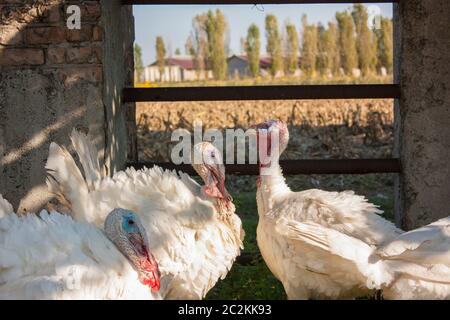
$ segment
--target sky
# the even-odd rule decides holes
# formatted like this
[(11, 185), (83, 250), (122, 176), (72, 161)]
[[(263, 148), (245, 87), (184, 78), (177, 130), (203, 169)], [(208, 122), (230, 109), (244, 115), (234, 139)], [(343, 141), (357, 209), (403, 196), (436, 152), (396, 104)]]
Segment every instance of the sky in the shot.
[[(240, 54), (240, 37), (245, 37), (249, 26), (254, 23), (260, 28), (262, 51), (265, 51), (264, 20), (266, 15), (270, 13), (277, 15), (280, 30), (286, 21), (295, 24), (300, 31), (301, 19), (303, 14), (307, 14), (309, 23), (321, 23), (325, 25), (330, 21), (334, 21), (336, 11), (342, 11), (351, 8), (352, 4), (313, 4), (305, 5), (280, 4), (276, 5), (171, 5), (134, 5), (133, 10), (135, 21), (135, 40), (142, 48), (144, 65), (151, 64), (155, 59), (155, 42), (157, 36), (162, 36), (165, 42), (167, 52), (174, 53), (178, 47), (184, 55), (185, 43), (192, 29), (192, 19), (197, 15), (212, 10), (220, 9), (227, 18), (230, 31), (230, 49), (232, 54)], [(392, 18), (393, 9), (391, 4), (367, 4), (369, 12), (380, 13), (384, 16)]]

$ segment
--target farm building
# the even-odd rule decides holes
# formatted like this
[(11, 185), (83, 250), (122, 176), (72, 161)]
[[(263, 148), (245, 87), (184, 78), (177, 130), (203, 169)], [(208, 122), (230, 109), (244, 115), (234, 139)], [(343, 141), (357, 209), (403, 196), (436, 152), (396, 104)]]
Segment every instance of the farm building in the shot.
[(144, 68), (143, 73), (143, 82), (176, 82), (200, 80), (208, 79), (212, 79), (213, 75), (211, 70), (206, 70), (199, 74), (196, 69), (194, 59), (190, 56), (183, 56), (179, 55), (165, 59), (164, 73), (161, 75), (159, 66), (156, 61), (150, 65)]
[[(245, 78), (251, 76), (248, 59), (246, 55), (233, 55), (227, 59), (228, 67), (228, 75), (230, 79), (237, 78)], [(271, 58), (266, 55), (262, 55), (259, 62), (260, 72), (260, 77), (268, 77), (270, 74)], [(295, 71), (294, 76), (298, 76), (302, 73), (299, 68)], [(282, 71), (276, 76), (283, 76)], [(299, 66), (300, 64), (300, 57), (299, 59)]]
[[(160, 69), (156, 61), (143, 69), (140, 81), (143, 82), (178, 82), (202, 80), (209, 79), (213, 79), (213, 75), (212, 70), (206, 70), (199, 73), (196, 68), (194, 59), (190, 56), (178, 55), (165, 59), (164, 71), (162, 75), (160, 73)], [(238, 78), (242, 79), (251, 76), (247, 57), (244, 55), (232, 55), (227, 59), (228, 71), (228, 75), (229, 79), (234, 79)], [(260, 77), (269, 77), (270, 75), (271, 57), (264, 55), (260, 59)], [(301, 73), (300, 69), (297, 69), (293, 76), (299, 76)], [(279, 72), (278, 77), (284, 76), (283, 72)]]
[[(228, 74), (229, 78), (241, 78), (250, 77), (251, 75), (249, 67), (248, 59), (246, 55), (233, 55), (227, 59), (228, 67)], [(260, 72), (261, 76), (269, 76), (268, 69), (270, 66), (270, 61), (266, 58), (260, 58)]]

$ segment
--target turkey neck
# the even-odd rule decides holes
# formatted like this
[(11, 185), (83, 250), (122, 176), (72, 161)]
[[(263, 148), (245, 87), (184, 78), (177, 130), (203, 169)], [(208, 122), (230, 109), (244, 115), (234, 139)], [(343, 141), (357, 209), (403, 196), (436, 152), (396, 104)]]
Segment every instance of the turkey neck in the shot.
[(218, 214), (218, 218), (223, 221), (225, 221), (229, 220), (229, 218), (234, 212), (231, 207), (233, 206), (232, 202), (228, 203), (228, 204), (224, 201), (220, 199), (216, 199), (214, 205)]
[(241, 225), (239, 218), (235, 214), (235, 206), (231, 201), (227, 203), (224, 201), (217, 199), (216, 202), (215, 207), (218, 214), (217, 218), (232, 231), (231, 233), (233, 238), (236, 245), (242, 246), (243, 237)]
[(259, 165), (259, 171), (260, 171), (257, 184), (257, 205), (259, 217), (265, 214), (274, 207), (273, 206), (277, 201), (282, 199), (286, 197), (291, 191), (287, 185), (280, 166), (279, 163), (279, 159), (274, 159), (271, 166), (269, 168)]

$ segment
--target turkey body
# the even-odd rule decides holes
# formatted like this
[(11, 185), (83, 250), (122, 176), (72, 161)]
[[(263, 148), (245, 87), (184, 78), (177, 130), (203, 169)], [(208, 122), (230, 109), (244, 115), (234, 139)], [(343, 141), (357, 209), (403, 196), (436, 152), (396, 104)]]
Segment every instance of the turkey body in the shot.
[(383, 288), (383, 296), (388, 299), (423, 299), (427, 300), (432, 299), (450, 299), (450, 217), (447, 217), (426, 226), (407, 232), (403, 234), (384, 246), (380, 247), (376, 252), (375, 257), (383, 262), (395, 279)]
[(386, 273), (382, 262), (374, 264), (369, 262), (374, 247), (390, 241), (402, 232), (377, 215), (378, 209), (363, 198), (351, 192), (328, 192), (320, 190), (308, 190), (301, 192), (292, 192), (285, 186), (280, 188), (268, 202), (266, 185), (263, 181), (257, 192), (259, 219), (257, 230), (257, 241), (265, 261), (272, 272), (282, 282), (289, 299), (345, 299), (371, 295), (383, 283), (390, 279), (390, 275)]
[[(271, 154), (269, 161), (263, 157), (260, 161), (260, 172), (257, 188), (257, 204), (259, 219), (257, 230), (257, 241), (264, 260), (272, 272), (282, 283), (289, 299), (344, 299), (370, 295), (383, 284), (391, 281), (391, 275), (385, 271), (383, 262), (371, 263), (370, 258), (375, 248), (384, 245), (398, 236), (403, 232), (378, 215), (382, 212), (363, 197), (356, 195), (352, 191), (330, 192), (316, 189), (294, 192), (287, 186), (279, 162), (279, 156), (286, 147), (289, 139), (288, 127), (280, 121), (271, 120), (255, 127), (260, 130), (257, 135), (259, 141), (267, 139), (265, 145), (269, 147), (267, 155)], [(277, 142), (279, 146), (278, 153), (271, 150)], [(275, 141), (271, 136), (277, 136)]]
[[(271, 210), (261, 214), (257, 232), (257, 239), (263, 256), (270, 269), (283, 284), (290, 299), (344, 299), (372, 295), (375, 289), (382, 290), (383, 298), (397, 300), (450, 299), (450, 216), (424, 227), (404, 233), (377, 215), (377, 209), (363, 198), (355, 195), (351, 192), (327, 192), (319, 190), (309, 190), (295, 193), (289, 192), (271, 203)], [(264, 208), (263, 200), (260, 206)]]
[(205, 196), (202, 187), (187, 175), (155, 167), (138, 170), (131, 168), (118, 172), (109, 177), (103, 174), (98, 163), (97, 152), (84, 135), (74, 131), (71, 138), (84, 170), (83, 176), (69, 153), (54, 143), (50, 146), (50, 155), (46, 165), (51, 178), (47, 181), (51, 191), (68, 203), (75, 219), (101, 225), (110, 209), (118, 207), (125, 208), (138, 214), (148, 234), (151, 251), (157, 260), (161, 274), (161, 295), (166, 299), (202, 299), (218, 280), (224, 278), (230, 269), (242, 246), (244, 234), (240, 219), (234, 212), (234, 207), (231, 202), (224, 206), (220, 201), (216, 202)]
[(90, 224), (83, 222), (76, 222), (71, 217), (55, 212), (49, 213), (42, 211), (39, 215), (31, 214), (19, 216), (11, 212), (0, 219), (0, 299), (136, 299), (157, 300), (161, 299), (160, 294), (152, 292), (149, 287), (142, 284), (138, 278), (138, 274), (127, 259), (105, 235), (102, 231)]

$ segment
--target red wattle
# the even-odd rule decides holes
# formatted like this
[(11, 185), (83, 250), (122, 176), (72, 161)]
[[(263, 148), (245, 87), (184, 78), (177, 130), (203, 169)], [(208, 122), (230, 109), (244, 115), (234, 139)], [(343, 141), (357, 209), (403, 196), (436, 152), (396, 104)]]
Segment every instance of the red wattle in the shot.
[(159, 278), (144, 278), (142, 282), (143, 284), (148, 286), (151, 288), (152, 292), (158, 292), (160, 289), (160, 282)]

